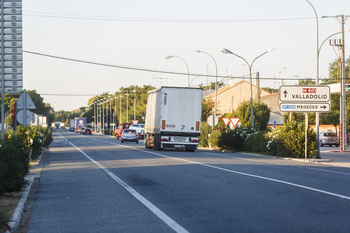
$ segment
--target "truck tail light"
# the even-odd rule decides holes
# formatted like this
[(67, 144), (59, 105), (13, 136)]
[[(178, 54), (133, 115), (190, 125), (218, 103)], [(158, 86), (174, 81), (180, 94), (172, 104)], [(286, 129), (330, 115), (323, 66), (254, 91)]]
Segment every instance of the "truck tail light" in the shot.
[(200, 126), (200, 122), (198, 120), (196, 123), (196, 131), (199, 131)]
[(169, 139), (165, 137), (161, 138), (161, 141), (169, 141)]
[(165, 129), (165, 120), (162, 120), (162, 129)]
[(190, 140), (193, 142), (198, 142), (198, 138), (194, 138)]

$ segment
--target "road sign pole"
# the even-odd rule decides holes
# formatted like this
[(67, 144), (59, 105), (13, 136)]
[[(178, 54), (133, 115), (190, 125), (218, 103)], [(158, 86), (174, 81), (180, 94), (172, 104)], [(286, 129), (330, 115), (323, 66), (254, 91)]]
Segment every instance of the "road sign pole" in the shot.
[(4, 136), (5, 132), (4, 125), (4, 95), (5, 91), (4, 78), (4, 0), (1, 0), (1, 126), (2, 124), (1, 133), (1, 137), (4, 142)]
[(305, 113), (305, 161), (307, 158), (307, 138), (308, 124), (308, 113)]
[(24, 88), (23, 94), (24, 92), (24, 108), (23, 106), (24, 114), (24, 125), (26, 126), (27, 125), (26, 122), (26, 114), (27, 106), (26, 108), (27, 103), (26, 105), (27, 101), (26, 93), (27, 95), (27, 93), (25, 89)]

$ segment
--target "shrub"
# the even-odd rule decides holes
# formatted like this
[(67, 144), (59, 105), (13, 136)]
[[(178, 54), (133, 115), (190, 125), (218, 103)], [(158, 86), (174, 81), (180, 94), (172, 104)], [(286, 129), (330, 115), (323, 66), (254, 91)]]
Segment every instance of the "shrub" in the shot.
[(266, 146), (268, 142), (268, 140), (269, 139), (265, 138), (265, 134), (269, 132), (270, 131), (267, 130), (263, 131), (257, 131), (247, 136), (244, 142), (244, 148), (246, 151), (261, 152), (265, 153), (267, 152), (267, 148)]
[(202, 147), (208, 147), (209, 145), (208, 134), (211, 129), (211, 128), (208, 123), (203, 121), (202, 123), (201, 121), (201, 133), (199, 139), (199, 146)]
[(220, 130), (215, 130), (211, 132), (209, 138), (210, 146), (213, 147), (218, 147), (219, 137), (220, 139), (221, 134), (222, 134)]
[(5, 137), (4, 141), (0, 140), (0, 194), (7, 192), (20, 191), (25, 183), (24, 178), (27, 174), (29, 170), (29, 152), (26, 148), (26, 146), (23, 142), (9, 134), (8, 133)]
[[(269, 155), (288, 157), (305, 158), (305, 124), (300, 124), (294, 121), (288, 122), (285, 126), (274, 130), (274, 131), (266, 136), (268, 140), (267, 147), (267, 151)], [(316, 135), (314, 131), (309, 128), (307, 134), (307, 154), (308, 158), (312, 158), (316, 153)]]

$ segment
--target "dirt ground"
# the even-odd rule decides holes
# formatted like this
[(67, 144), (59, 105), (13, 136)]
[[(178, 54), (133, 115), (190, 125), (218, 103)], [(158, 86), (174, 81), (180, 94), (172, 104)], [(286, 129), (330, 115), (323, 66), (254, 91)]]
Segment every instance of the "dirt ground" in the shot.
[[(0, 213), (4, 213), (5, 217), (5, 218), (10, 219), (12, 216), (14, 212), (17, 207), (18, 203), (21, 199), (22, 197), (23, 191), (20, 192), (6, 193), (2, 196), (0, 196)], [(7, 229), (1, 224), (0, 229), (0, 233), (4, 233)]]

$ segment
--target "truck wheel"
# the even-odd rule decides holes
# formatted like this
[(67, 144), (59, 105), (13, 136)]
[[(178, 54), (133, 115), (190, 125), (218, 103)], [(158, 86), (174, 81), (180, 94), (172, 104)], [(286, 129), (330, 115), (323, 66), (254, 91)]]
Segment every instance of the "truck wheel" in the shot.
[(186, 152), (195, 152), (195, 149), (185, 149)]

